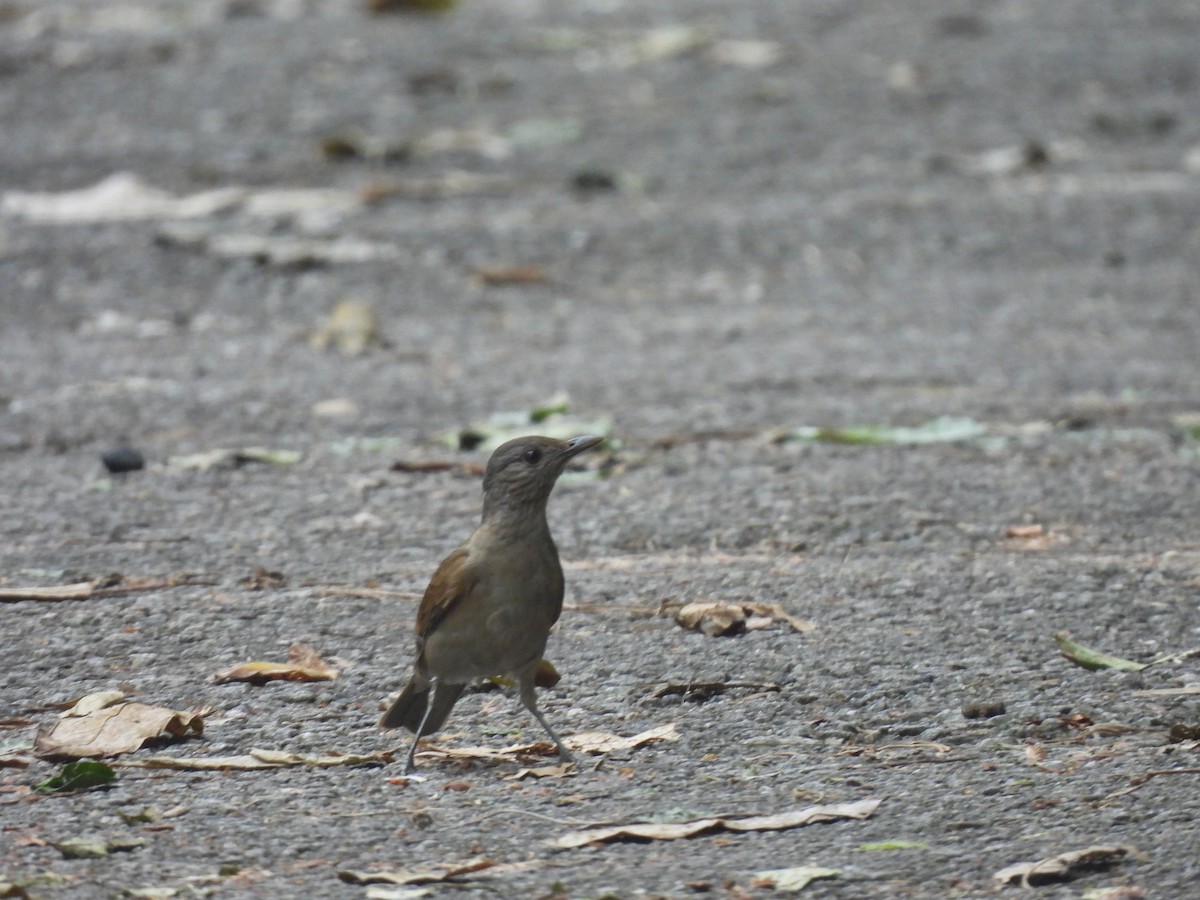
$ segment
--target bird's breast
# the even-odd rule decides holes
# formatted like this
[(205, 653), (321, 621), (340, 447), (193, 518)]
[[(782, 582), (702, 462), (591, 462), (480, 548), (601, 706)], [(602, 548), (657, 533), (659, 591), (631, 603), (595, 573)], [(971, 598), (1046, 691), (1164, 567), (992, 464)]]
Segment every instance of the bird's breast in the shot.
[(470, 544), (470, 565), (476, 577), (472, 588), (425, 639), (424, 660), (430, 674), (456, 683), (511, 672), (542, 656), (550, 629), (560, 614), (563, 595), (563, 573), (552, 541), (511, 542), (501, 545), (477, 534)]

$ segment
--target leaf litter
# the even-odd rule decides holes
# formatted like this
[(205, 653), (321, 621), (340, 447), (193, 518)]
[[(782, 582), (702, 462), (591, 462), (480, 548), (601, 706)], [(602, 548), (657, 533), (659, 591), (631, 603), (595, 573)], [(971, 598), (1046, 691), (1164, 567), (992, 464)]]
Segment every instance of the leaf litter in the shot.
[(180, 739), (203, 733), (203, 713), (191, 713), (125, 700), (125, 695), (118, 691), (107, 691), (86, 696), (64, 713), (53, 726), (40, 728), (35, 741), (35, 753), (44, 758), (62, 758), (73, 759), (114, 756), (135, 751), (151, 740)]
[(844, 819), (865, 819), (871, 816), (881, 803), (881, 799), (869, 798), (853, 802), (814, 806), (773, 815), (742, 817), (709, 817), (674, 823), (637, 823), (589, 828), (571, 832), (549, 841), (550, 845), (560, 849), (566, 849), (618, 841), (676, 840), (719, 831), (728, 831), (737, 833), (782, 830)]
[(1013, 864), (995, 873), (993, 877), (996, 882), (1003, 885), (1019, 882), (1023, 887), (1027, 887), (1069, 880), (1089, 870), (1105, 869), (1129, 857), (1140, 858), (1138, 851), (1130, 846), (1098, 845), (1031, 862)]
[(754, 874), (753, 887), (771, 889), (782, 892), (793, 893), (801, 891), (814, 880), (834, 878), (841, 874), (841, 870), (817, 866), (798, 866), (786, 868), (760, 871)]
[(300, 754), (288, 751), (268, 750), (254, 748), (246, 754), (214, 757), (177, 757), (159, 756), (123, 761), (120, 765), (129, 768), (164, 769), (195, 771), (248, 771), (292, 767), (324, 768), (339, 767), (383, 767), (394, 761), (394, 752), (386, 751), (364, 754), (330, 754), (318, 756)]
[[(680, 736), (674, 723), (653, 727), (629, 738), (601, 731), (581, 732), (564, 738), (564, 742), (569, 748), (582, 753), (597, 755), (640, 748), (652, 743), (677, 741)], [(496, 761), (518, 759), (531, 756), (548, 756), (556, 754), (557, 750), (553, 744), (546, 740), (532, 743), (517, 744), (502, 748), (474, 747), (448, 747), (422, 742), (418, 757), (433, 760), (463, 760)], [(522, 770), (517, 776), (534, 775), (540, 777), (559, 774), (554, 766), (555, 772), (527, 769)]]
[(669, 598), (662, 601), (659, 608), (660, 614), (672, 616), (678, 625), (686, 629), (699, 631), (711, 637), (729, 636), (770, 627), (776, 619), (782, 620), (796, 633), (806, 633), (816, 629), (815, 624), (790, 614), (779, 605), (746, 601), (731, 603), (720, 601), (702, 601), (685, 603)]
[(256, 661), (238, 664), (215, 673), (213, 677), (215, 683), (246, 682), (260, 685), (272, 681), (314, 682), (336, 680), (339, 674), (339, 670), (323, 660), (312, 646), (304, 643), (295, 643), (288, 648), (288, 662)]
[(538, 860), (529, 860), (513, 863), (503, 863), (484, 857), (476, 857), (462, 862), (428, 866), (420, 866), (404, 869), (368, 871), (356, 870), (339, 870), (338, 878), (346, 883), (364, 885), (378, 884), (411, 885), (442, 883), (458, 883), (483, 877), (492, 877), (527, 870), (544, 864)]

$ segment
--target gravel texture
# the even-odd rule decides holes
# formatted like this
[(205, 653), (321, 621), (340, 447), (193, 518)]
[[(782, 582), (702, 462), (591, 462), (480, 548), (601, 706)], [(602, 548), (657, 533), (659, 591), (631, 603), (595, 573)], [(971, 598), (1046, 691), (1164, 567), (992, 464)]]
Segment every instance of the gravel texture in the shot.
[[(421, 780), (405, 784), (399, 766), (200, 773), (123, 768), (114, 786), (61, 797), (32, 793), (60, 764), (0, 767), (0, 877), (41, 898), (92, 898), (157, 887), (181, 896), (379, 898), (337, 873), (451, 864), (481, 856), (526, 866), (425, 887), (431, 897), (559, 897), (768, 896), (754, 873), (805, 864), (841, 871), (804, 889), (808, 898), (993, 897), (1000, 868), (1101, 844), (1137, 848), (1123, 860), (1037, 889), (1043, 897), (1191, 897), (1197, 885), (1198, 692), (1200, 560), (1200, 7), (1184, 0), (959, 3), (467, 0), (445, 16), (373, 14), (350, 0), (10, 0), (0, 8), (0, 589), (84, 582), (161, 585), (75, 601), (0, 602), (0, 746), (15, 748), (77, 697), (108, 688), (183, 711), (211, 707), (203, 736), (119, 757), (235, 755), (259, 748), (317, 755), (407, 749), (404, 736), (376, 730), (377, 711), (408, 675), (415, 601), (438, 561), (478, 519), (479, 480), (470, 467), (423, 473), (389, 471), (397, 459), (482, 463), (487, 455), (446, 448), (438, 435), (564, 393), (582, 420), (612, 419), (616, 450), (592, 459), (609, 477), (565, 479), (550, 504), (567, 574), (567, 609), (549, 651), (564, 680), (539, 701), (559, 731), (630, 734), (674, 722), (679, 740), (588, 758), (570, 778), (514, 779), (523, 762), (420, 761)], [(873, 817), (787, 830), (555, 851), (547, 842), (582, 825), (770, 813), (882, 797)], [(82, 190), (123, 171), (176, 198), (232, 187), (241, 193), (206, 216), (149, 215), (55, 222), (29, 213), (31, 195)], [(814, 625), (707, 638), (655, 613), (664, 600), (774, 603)], [(539, 740), (539, 729), (511, 696), (470, 693), (439, 738), (454, 748)], [(896, 446), (779, 440), (789, 428), (920, 425), (941, 416), (971, 418), (987, 430), (974, 440)], [(213, 684), (213, 672), (242, 661), (283, 659), (293, 642), (309, 642), (342, 673), (326, 683)], [(380, 339), (356, 357), (313, 346), (309, 337), (345, 298), (375, 309)], [(300, 452), (299, 462), (190, 469), (170, 458), (247, 446)], [(1059, 631), (1092, 648), (1154, 665), (1142, 671), (1084, 670), (1058, 654)], [(145, 845), (98, 859), (66, 859), (54, 844), (76, 837), (145, 838)], [(480, 268), (536, 265), (542, 282), (488, 286)], [(330, 190), (309, 208), (263, 210), (273, 191)], [(126, 447), (143, 454), (145, 469), (110, 475), (101, 456)], [(658, 698), (660, 684), (743, 684)], [(154, 823), (125, 821), (148, 806), (177, 814)]]

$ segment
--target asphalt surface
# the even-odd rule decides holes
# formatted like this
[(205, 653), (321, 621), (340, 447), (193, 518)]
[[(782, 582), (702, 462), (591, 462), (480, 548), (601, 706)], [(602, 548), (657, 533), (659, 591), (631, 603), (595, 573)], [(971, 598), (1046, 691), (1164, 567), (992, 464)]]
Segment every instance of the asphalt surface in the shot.
[[(406, 897), (344, 880), (337, 873), (451, 866), (484, 856), (501, 867), (418, 888), (440, 897), (770, 895), (760, 871), (810, 865), (839, 871), (802, 889), (810, 897), (993, 897), (1002, 868), (1105, 844), (1128, 852), (1035, 889), (1040, 897), (1186, 897), (1196, 893), (1200, 549), (1200, 8), (1193, 2), (591, 2), (473, 0), (442, 16), (370, 14), (363, 3), (292, 0), (11, 0), (0, 12), (0, 589), (94, 583), (89, 600), (0, 602), (0, 882), (33, 896)], [(480, 450), (459, 451), (445, 435), (565, 396), (574, 419), (527, 428), (608, 429), (612, 444), (556, 489), (550, 515), (567, 574), (567, 609), (548, 652), (564, 679), (538, 701), (559, 732), (624, 735), (673, 724), (679, 739), (593, 755), (566, 777), (514, 777), (554, 758), (419, 759), (421, 781), (404, 782), (400, 764), (217, 771), (132, 768), (155, 754), (194, 759), (272, 750), (315, 757), (406, 750), (405, 737), (376, 730), (379, 708), (408, 676), (415, 594), (478, 518)], [(115, 756), (118, 782), (58, 797), (33, 790), (62, 767), (28, 748), (80, 696), (117, 688), (141, 703), (204, 713), (204, 734)], [(585, 825), (761, 815), (880, 798), (871, 817), (796, 828), (558, 849), (549, 842)], [(540, 736), (515, 699), (492, 690), (464, 698), (438, 745), (498, 749)], [(659, 608), (694, 601), (776, 605), (793, 618), (722, 638), (684, 629)], [(340, 672), (336, 681), (215, 684), (213, 673), (241, 662), (284, 659), (291, 644), (308, 643)], [(323, 322), (342, 300), (374, 311), (355, 356)], [(1058, 652), (1057, 633), (1150, 668), (1086, 670)], [(144, 842), (96, 859), (68, 859), (59, 845), (74, 837)], [(125, 445), (144, 454), (145, 469), (110, 476), (100, 456)], [(274, 457), (211, 465), (196, 454), (256, 446)], [(434, 471), (393, 471), (399, 462), (450, 464)]]

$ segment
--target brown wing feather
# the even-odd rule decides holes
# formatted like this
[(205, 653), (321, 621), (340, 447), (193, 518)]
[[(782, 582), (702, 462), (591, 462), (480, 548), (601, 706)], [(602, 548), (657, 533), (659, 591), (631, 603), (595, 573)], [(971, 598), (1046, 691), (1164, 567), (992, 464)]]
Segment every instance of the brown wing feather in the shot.
[(469, 552), (464, 546), (452, 552), (443, 560), (434, 574), (424, 594), (418, 611), (415, 628), (419, 640), (425, 638), (449, 612), (470, 592), (476, 580), (468, 564)]

